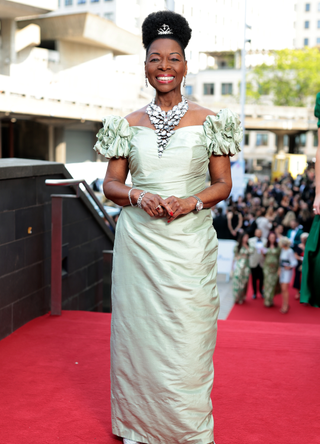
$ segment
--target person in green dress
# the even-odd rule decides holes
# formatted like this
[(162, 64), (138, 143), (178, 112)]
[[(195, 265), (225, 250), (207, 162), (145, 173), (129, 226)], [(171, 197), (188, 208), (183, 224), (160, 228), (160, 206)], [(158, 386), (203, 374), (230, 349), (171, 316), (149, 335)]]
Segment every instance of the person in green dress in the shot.
[(279, 259), (281, 250), (279, 246), (278, 246), (276, 234), (274, 232), (270, 232), (268, 238), (267, 244), (263, 251), (265, 258), (263, 266), (264, 282), (264, 304), (267, 308), (273, 306), (273, 300), (279, 278), (278, 277)]
[(320, 91), (316, 97), (316, 102), (314, 111), (314, 115), (318, 118), (318, 146), (316, 154), (315, 172), (316, 180), (316, 193), (313, 205), (314, 218), (305, 249), (304, 257), (302, 265), (302, 272), (300, 298), (300, 302), (309, 304), (316, 307), (320, 307), (320, 256)]
[(242, 232), (239, 237), (238, 244), (234, 247), (233, 272), (233, 296), (236, 304), (243, 304), (246, 296), (248, 284), (250, 274), (249, 255), (254, 253), (254, 248), (249, 246), (248, 242), (249, 236), (246, 232)]
[[(146, 82), (154, 88), (156, 95), (149, 104), (123, 118), (119, 116), (107, 116), (99, 133), (95, 149), (109, 160), (104, 186), (104, 194), (112, 201), (123, 207), (119, 218), (115, 235), (112, 282), (111, 379), (112, 431), (127, 444), (191, 443), (210, 444), (214, 443), (211, 394), (213, 379), (213, 356), (216, 340), (219, 297), (216, 283), (218, 240), (212, 224), (211, 207), (229, 196), (232, 184), (229, 157), (239, 152), (243, 133), (238, 116), (225, 108), (217, 114), (184, 98), (181, 93), (181, 87), (187, 73), (187, 63), (184, 50), (191, 36), (191, 31), (185, 17), (170, 11), (161, 11), (148, 16), (142, 26), (143, 43), (146, 49), (145, 72)], [(129, 169), (132, 177), (132, 188), (125, 184)], [(206, 176), (209, 168), (211, 185), (206, 187)]]

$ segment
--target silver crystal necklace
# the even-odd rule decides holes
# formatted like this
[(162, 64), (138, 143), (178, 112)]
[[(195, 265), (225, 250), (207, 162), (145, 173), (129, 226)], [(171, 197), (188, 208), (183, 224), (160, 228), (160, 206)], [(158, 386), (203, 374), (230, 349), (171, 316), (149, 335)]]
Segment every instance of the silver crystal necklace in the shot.
[(182, 101), (177, 105), (167, 112), (161, 110), (161, 108), (155, 104), (155, 97), (152, 101), (147, 107), (146, 112), (149, 115), (150, 121), (156, 128), (155, 132), (157, 135), (158, 157), (161, 158), (164, 150), (165, 150), (171, 136), (175, 133), (174, 128), (176, 126), (179, 124), (181, 119), (185, 114), (188, 110), (189, 107), (186, 98), (182, 95)]

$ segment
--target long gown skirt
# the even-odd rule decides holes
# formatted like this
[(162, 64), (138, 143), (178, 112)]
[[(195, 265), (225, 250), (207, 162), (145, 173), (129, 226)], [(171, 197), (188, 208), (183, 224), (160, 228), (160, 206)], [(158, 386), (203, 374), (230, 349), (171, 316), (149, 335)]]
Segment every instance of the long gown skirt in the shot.
[(308, 303), (315, 307), (320, 307), (320, 272), (319, 274), (320, 266), (320, 217), (318, 214), (314, 219), (306, 245), (302, 265), (302, 273), (300, 297), (300, 303)]
[(216, 340), (219, 299), (216, 283), (217, 236), (212, 224), (210, 210), (190, 213), (168, 224), (165, 219), (154, 219), (138, 208), (124, 207), (117, 225), (113, 268), (111, 358), (111, 394), (113, 434), (147, 444), (210, 444), (213, 440), (213, 426), (212, 405), (210, 397), (213, 383), (213, 356)]

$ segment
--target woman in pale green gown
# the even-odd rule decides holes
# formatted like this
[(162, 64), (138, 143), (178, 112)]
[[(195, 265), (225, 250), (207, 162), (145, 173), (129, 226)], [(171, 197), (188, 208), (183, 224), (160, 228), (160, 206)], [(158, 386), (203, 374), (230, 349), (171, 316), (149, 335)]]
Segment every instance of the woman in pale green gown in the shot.
[[(182, 118), (177, 118), (175, 133), (169, 136), (163, 154), (159, 157), (159, 139), (145, 107), (124, 118), (111, 116), (104, 119), (95, 149), (110, 160), (104, 184), (105, 196), (123, 207), (117, 226), (114, 250), (112, 302), (113, 309), (111, 339), (111, 393), (113, 433), (123, 438), (125, 443), (172, 444), (176, 443), (208, 444), (214, 442), (212, 407), (210, 396), (213, 383), (213, 353), (215, 348), (219, 299), (216, 283), (217, 237), (213, 227), (210, 208), (219, 201), (228, 197), (231, 189), (230, 162), (228, 158), (238, 152), (242, 134), (238, 117), (226, 108), (217, 114), (188, 101), (188, 110)], [(176, 37), (181, 31), (182, 16), (166, 11), (148, 17), (149, 28), (143, 36), (147, 51), (145, 72), (149, 83), (156, 89), (155, 104), (166, 112), (182, 102), (181, 84), (187, 72), (187, 63), (184, 56), (185, 38), (178, 42)], [(133, 189), (124, 184), (129, 169), (132, 177)], [(212, 185), (207, 189), (205, 183), (208, 166)], [(155, 30), (153, 39), (146, 37), (151, 28)], [(159, 29), (168, 33), (159, 34)]]
[(249, 263), (249, 256), (254, 253), (254, 249), (248, 245), (249, 236), (247, 232), (243, 232), (239, 235), (238, 244), (234, 248), (234, 260), (233, 258), (234, 268), (232, 281), (233, 295), (235, 303), (242, 305), (246, 297), (247, 289), (251, 270)]

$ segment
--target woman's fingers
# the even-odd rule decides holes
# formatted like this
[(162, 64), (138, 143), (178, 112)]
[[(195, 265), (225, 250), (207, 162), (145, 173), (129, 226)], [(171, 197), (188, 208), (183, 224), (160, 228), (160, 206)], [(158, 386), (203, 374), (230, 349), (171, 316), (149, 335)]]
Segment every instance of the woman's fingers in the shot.
[(164, 201), (159, 195), (157, 195), (150, 193), (146, 193), (146, 194), (142, 200), (142, 203), (141, 203), (143, 210), (147, 212), (151, 217), (167, 217), (169, 213), (170, 214), (174, 214), (169, 204)]
[(172, 206), (166, 201), (161, 198), (160, 203), (161, 207), (165, 209), (164, 216), (173, 216), (174, 212)]
[(172, 196), (167, 199), (166, 200), (166, 201), (170, 206), (172, 209), (172, 214), (170, 213), (169, 212), (170, 216), (168, 219), (168, 223), (173, 221), (175, 219), (182, 214), (184, 214), (183, 212), (183, 208), (180, 202), (182, 200), (175, 197), (176, 196)]

